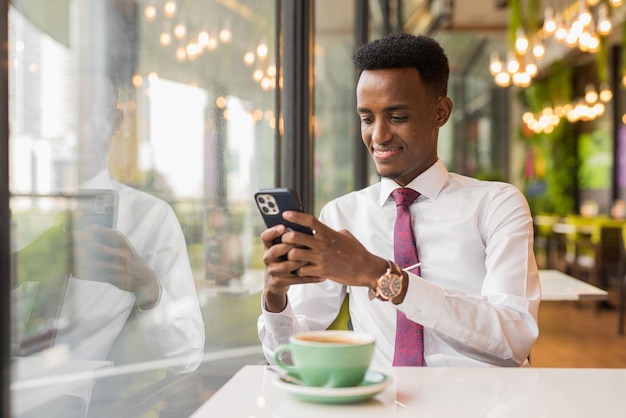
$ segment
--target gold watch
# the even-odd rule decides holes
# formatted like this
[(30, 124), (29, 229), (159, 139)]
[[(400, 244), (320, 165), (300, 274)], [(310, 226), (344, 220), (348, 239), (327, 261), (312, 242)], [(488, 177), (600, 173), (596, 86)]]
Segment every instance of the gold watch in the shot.
[(375, 297), (385, 301), (389, 301), (393, 299), (402, 292), (403, 284), (403, 273), (397, 264), (389, 260), (388, 261), (388, 270), (378, 279), (376, 291), (370, 293)]

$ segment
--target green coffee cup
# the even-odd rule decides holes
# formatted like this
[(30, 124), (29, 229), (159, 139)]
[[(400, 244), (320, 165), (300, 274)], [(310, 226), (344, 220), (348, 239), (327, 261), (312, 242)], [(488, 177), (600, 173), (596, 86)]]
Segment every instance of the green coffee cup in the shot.
[[(303, 381), (309, 386), (322, 387), (354, 387), (361, 383), (370, 364), (374, 348), (374, 338), (366, 334), (349, 331), (332, 330), (302, 333), (291, 336), (288, 344), (281, 345), (275, 352), (274, 359), (277, 365), (284, 369), (292, 376)], [(286, 352), (290, 353), (292, 364), (283, 361), (283, 357)]]

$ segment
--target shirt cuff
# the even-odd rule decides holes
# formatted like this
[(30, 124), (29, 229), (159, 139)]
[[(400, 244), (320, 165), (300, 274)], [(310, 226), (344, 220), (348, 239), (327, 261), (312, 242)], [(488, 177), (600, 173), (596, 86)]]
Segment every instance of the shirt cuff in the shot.
[(156, 301), (151, 305), (148, 307), (142, 309), (139, 305), (139, 302), (137, 298), (135, 300), (135, 306), (138, 312), (139, 311), (147, 311), (151, 310), (157, 306), (158, 306), (162, 298), (163, 289), (161, 283), (157, 281), (158, 289), (158, 293)]

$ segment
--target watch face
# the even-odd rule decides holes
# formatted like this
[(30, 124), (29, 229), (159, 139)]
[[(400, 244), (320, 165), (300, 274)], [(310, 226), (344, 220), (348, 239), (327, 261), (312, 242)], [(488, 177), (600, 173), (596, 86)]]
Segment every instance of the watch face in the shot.
[(402, 277), (395, 274), (387, 274), (380, 279), (380, 292), (381, 296), (388, 300), (394, 298), (400, 293), (402, 285)]

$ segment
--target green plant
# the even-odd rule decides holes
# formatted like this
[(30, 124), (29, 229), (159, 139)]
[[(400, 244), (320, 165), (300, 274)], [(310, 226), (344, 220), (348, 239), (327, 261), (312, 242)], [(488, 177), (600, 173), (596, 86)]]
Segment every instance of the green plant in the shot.
[[(524, 191), (528, 200), (533, 213), (545, 213), (566, 214), (575, 211), (576, 165), (577, 159), (576, 152), (577, 146), (573, 126), (564, 117), (552, 132), (537, 134), (520, 128), (519, 138), (525, 142), (527, 151), (524, 177), (525, 181)], [(541, 112), (545, 106), (557, 107), (571, 101), (573, 96), (572, 81), (572, 69), (561, 62), (556, 62), (550, 69), (548, 76), (541, 80), (537, 80), (533, 85), (521, 91), (520, 98), (526, 109), (536, 114)]]

